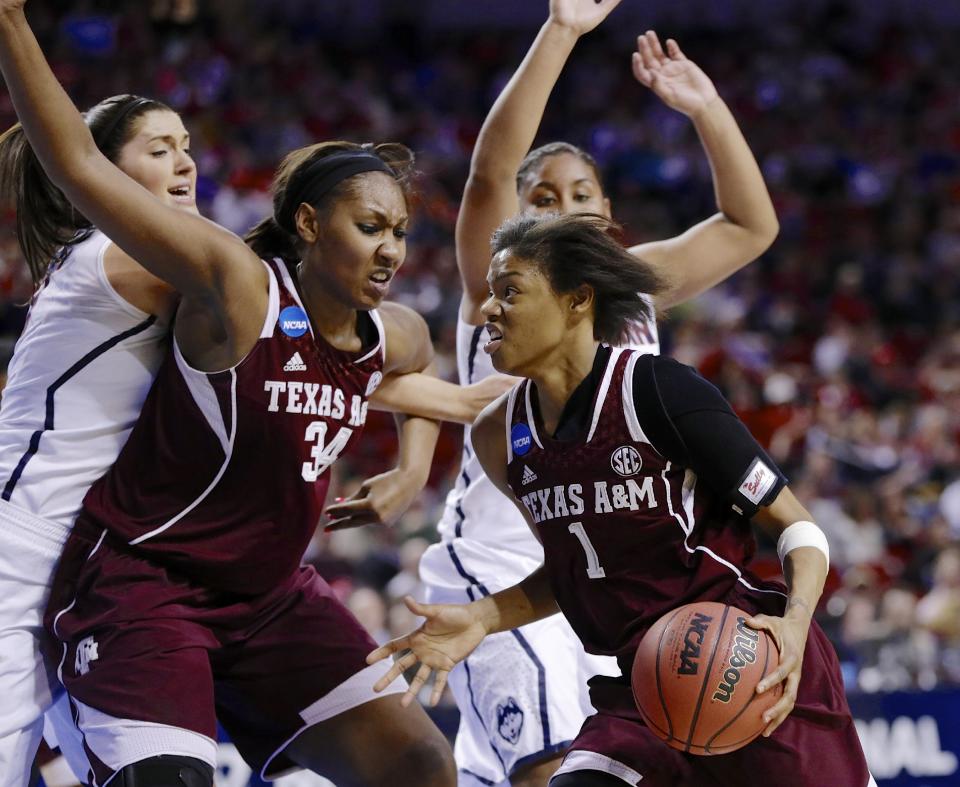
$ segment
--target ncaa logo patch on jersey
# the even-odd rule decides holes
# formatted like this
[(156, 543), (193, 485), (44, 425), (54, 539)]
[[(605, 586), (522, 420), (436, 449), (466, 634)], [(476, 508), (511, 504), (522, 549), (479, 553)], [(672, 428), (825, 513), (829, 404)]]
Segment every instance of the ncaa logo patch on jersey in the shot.
[(618, 447), (611, 455), (611, 468), (618, 474), (623, 477), (628, 477), (637, 474), (640, 470), (642, 466), (642, 459), (638, 450), (632, 446), (626, 446)]
[(374, 391), (378, 388), (383, 378), (381, 371), (374, 371), (369, 378), (365, 395), (368, 397), (372, 395)]
[(292, 338), (298, 338), (304, 335), (309, 329), (309, 325), (307, 316), (304, 310), (297, 306), (289, 306), (281, 311), (278, 318), (278, 324), (282, 332), (286, 335)]
[(517, 455), (522, 456), (529, 452), (532, 446), (532, 434), (530, 428), (525, 424), (521, 423), (515, 425), (511, 431), (511, 440), (513, 452)]

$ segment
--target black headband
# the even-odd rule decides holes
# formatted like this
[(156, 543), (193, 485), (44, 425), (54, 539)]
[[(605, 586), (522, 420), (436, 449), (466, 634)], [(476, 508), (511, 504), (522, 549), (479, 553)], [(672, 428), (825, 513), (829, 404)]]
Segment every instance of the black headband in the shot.
[(157, 102), (151, 99), (140, 97), (135, 97), (128, 102), (124, 107), (115, 114), (113, 118), (93, 134), (98, 148), (102, 150), (105, 146), (114, 132), (135, 110), (147, 107), (154, 108), (163, 108)]
[(346, 151), (336, 153), (320, 158), (298, 171), (289, 182), (283, 202), (275, 213), (274, 218), (281, 228), (292, 234), (296, 234), (295, 214), (300, 204), (305, 202), (314, 205), (335, 186), (344, 180), (355, 175), (372, 171), (381, 171), (396, 177), (394, 170), (375, 154), (365, 151)]

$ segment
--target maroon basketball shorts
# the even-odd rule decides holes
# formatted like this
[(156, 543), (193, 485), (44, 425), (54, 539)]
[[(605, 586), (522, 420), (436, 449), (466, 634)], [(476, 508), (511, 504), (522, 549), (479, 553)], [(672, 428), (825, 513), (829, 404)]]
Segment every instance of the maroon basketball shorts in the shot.
[[(248, 763), (266, 776), (275, 775), (293, 766), (283, 754), (289, 743), (307, 728), (377, 697), (371, 687), (389, 665), (368, 668), (364, 658), (377, 645), (334, 595), (328, 584), (311, 568), (300, 568), (284, 584), (265, 594), (250, 597), (204, 588), (151, 562), (111, 546), (109, 539), (84, 537), (79, 526), (67, 544), (54, 584), (45, 622), (60, 657), (59, 671), (73, 703), (75, 714), (98, 784), (130, 763), (159, 754), (182, 754), (215, 764), (217, 718)], [(395, 691), (406, 690), (402, 679), (389, 688)]]
[[(793, 711), (770, 738), (761, 737), (739, 750), (725, 755), (699, 756), (685, 754), (667, 746), (646, 727), (634, 703), (629, 678), (596, 677), (590, 681), (592, 703), (598, 712), (587, 719), (556, 774), (582, 770), (603, 771), (619, 777), (626, 783), (648, 787), (754, 787), (762, 774), (763, 780), (781, 787), (812, 787), (819, 784), (834, 787), (866, 787), (873, 784), (842, 686), (839, 664), (831, 643), (817, 624), (812, 624), (807, 642), (797, 700)], [(728, 601), (753, 613), (782, 615), (783, 597), (774, 597), (770, 608), (751, 594)]]

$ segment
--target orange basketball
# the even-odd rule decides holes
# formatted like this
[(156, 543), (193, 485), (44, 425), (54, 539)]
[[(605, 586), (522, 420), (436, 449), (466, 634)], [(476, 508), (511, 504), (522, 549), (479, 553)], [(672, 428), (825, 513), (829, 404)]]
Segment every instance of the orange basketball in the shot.
[(761, 734), (766, 725), (762, 718), (763, 713), (778, 701), (782, 693), (781, 683), (759, 696), (755, 690), (761, 679), (778, 667), (779, 656), (775, 643), (768, 633), (747, 627), (744, 620), (751, 615), (735, 607), (713, 602), (699, 602), (683, 606), (664, 615), (646, 634), (639, 645), (632, 668), (632, 685), (636, 704), (650, 730), (673, 748), (696, 755), (724, 754), (741, 748)]

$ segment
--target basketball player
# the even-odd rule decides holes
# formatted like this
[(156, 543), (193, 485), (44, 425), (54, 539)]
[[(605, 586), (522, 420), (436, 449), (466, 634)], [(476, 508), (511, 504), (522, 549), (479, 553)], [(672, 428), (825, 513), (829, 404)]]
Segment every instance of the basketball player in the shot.
[[(493, 107), (480, 132), (457, 225), (457, 258), (464, 289), (456, 337), (460, 383), (470, 384), (494, 374), (488, 357), (478, 350), (484, 333), (480, 306), (488, 294), (489, 234), (516, 212), (611, 212), (596, 164), (588, 154), (566, 143), (554, 143), (530, 152), (547, 99), (578, 37), (599, 24), (618, 3), (614, 0), (552, 0), (549, 17), (526, 58)], [(586, 679), (599, 672), (617, 672), (612, 661), (587, 656), (565, 619), (558, 615), (524, 629), (488, 638), (451, 677), (451, 687), (462, 713), (455, 749), (462, 787), (508, 782), (515, 787), (542, 787), (558, 766), (560, 758), (591, 709), (586, 693)], [(760, 255), (774, 239), (779, 228), (761, 173), (736, 123), (709, 78), (670, 41), (664, 53), (655, 34), (641, 35), (633, 62), (634, 76), (670, 106), (692, 118), (712, 167), (719, 212), (676, 238), (641, 245), (629, 250), (664, 272), (672, 286), (656, 298), (659, 307), (687, 301)], [(441, 541), (426, 552), (420, 566), (429, 601), (462, 602), (477, 593), (479, 584), (493, 592), (520, 580), (542, 562), (542, 550), (517, 512), (487, 480), (471, 448), (468, 433), (456, 487), (450, 492), (439, 528)], [(644, 352), (659, 353), (656, 322), (643, 320), (633, 325), (625, 344)], [(522, 722), (505, 729), (503, 721), (507, 709)]]
[[(25, 785), (52, 695), (39, 647), (42, 616), (54, 567), (87, 490), (114, 462), (135, 421), (164, 354), (167, 331), (175, 304), (173, 289), (145, 270), (76, 212), (42, 171), (18, 125), (0, 137), (0, 184), (17, 209), (17, 234), (37, 290), (24, 331), (11, 360), (0, 416), (0, 595), (4, 600), (0, 622), (0, 786), (11, 787)], [(195, 192), (196, 170), (189, 151), (189, 137), (178, 115), (160, 102), (124, 94), (101, 101), (84, 116), (98, 149), (130, 177), (174, 209), (196, 213)], [(79, 763), (62, 740), (76, 770)]]
[[(624, 676), (629, 676), (636, 647), (649, 626), (670, 610), (692, 601), (716, 601), (741, 607), (752, 615), (747, 624), (770, 632), (780, 651), (780, 667), (757, 686), (762, 692), (783, 681), (783, 697), (765, 713), (765, 736), (732, 754), (699, 758), (671, 749), (647, 729), (634, 705), (629, 677), (596, 677), (591, 680), (591, 701), (598, 712), (585, 722), (551, 783), (555, 787), (712, 785), (746, 787), (768, 773), (783, 787), (863, 787), (873, 785), (844, 696), (839, 668), (832, 646), (812, 619), (828, 569), (829, 553), (825, 537), (787, 487), (785, 479), (716, 389), (693, 370), (667, 358), (616, 347), (635, 320), (653, 318), (647, 298), (664, 290), (658, 270), (621, 249), (604, 216), (523, 217), (510, 221), (495, 235), (489, 280), (492, 293), (482, 307), (489, 337), (484, 347), (499, 372), (528, 378), (485, 410), (472, 428), (472, 444), (489, 479), (515, 502), (544, 549), (545, 562), (517, 585), (494, 593), (477, 581), (472, 604), (420, 604), (408, 598), (409, 609), (427, 619), (422, 628), (371, 653), (370, 663), (409, 648), (377, 686), (421, 661), (406, 699), (413, 698), (432, 670), (438, 671), (432, 697), (435, 703), (454, 664), (466, 659), (484, 637), (542, 620), (560, 609), (589, 653), (616, 657)], [(755, 548), (751, 517), (777, 540), (788, 586), (760, 580), (746, 568)]]
[[(413, 157), (404, 147), (330, 143), (301, 149), (288, 156), (275, 181), (275, 220), (263, 223), (249, 238), (255, 252), (237, 237), (195, 215), (174, 211), (124, 174), (98, 151), (86, 127), (46, 64), (17, 1), (0, 4), (0, 64), (31, 147), (65, 197), (131, 256), (182, 294), (173, 341), (139, 419), (113, 468), (91, 488), (69, 539), (51, 593), (48, 629), (64, 643), (59, 671), (72, 695), (72, 706), (91, 762), (93, 784), (210, 785), (215, 762), (214, 711), (248, 760), (268, 776), (299, 764), (346, 784), (453, 785), (455, 771), (448, 745), (423, 712), (401, 708), (398, 694), (374, 698), (363, 656), (373, 642), (315, 573), (298, 565), (320, 515), (332, 462), (356, 439), (366, 418), (367, 399), (385, 373), (422, 370), (432, 354), (423, 320), (400, 306), (377, 308), (405, 254), (407, 212), (404, 178)], [(410, 418), (410, 428), (435, 439), (437, 425)]]

